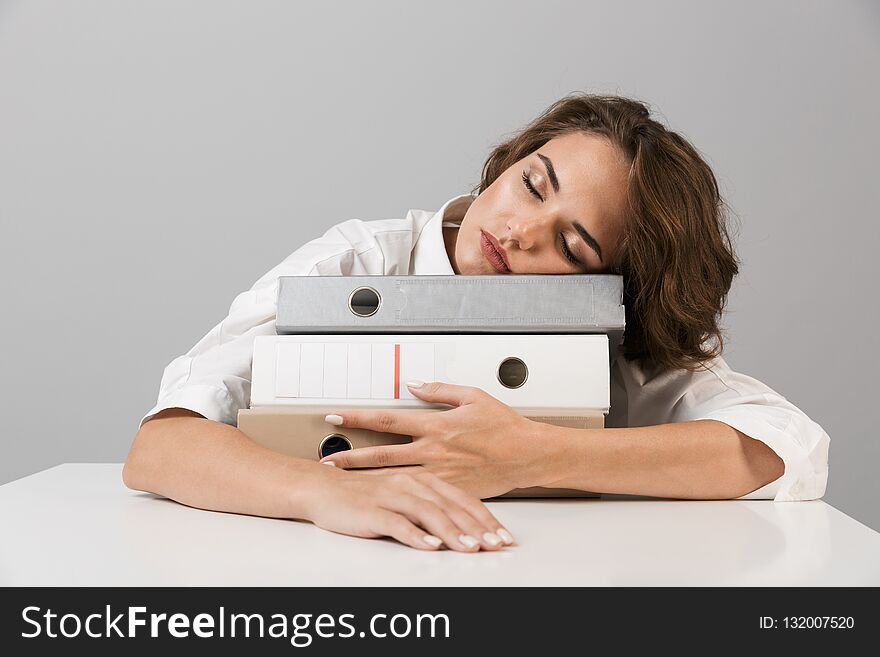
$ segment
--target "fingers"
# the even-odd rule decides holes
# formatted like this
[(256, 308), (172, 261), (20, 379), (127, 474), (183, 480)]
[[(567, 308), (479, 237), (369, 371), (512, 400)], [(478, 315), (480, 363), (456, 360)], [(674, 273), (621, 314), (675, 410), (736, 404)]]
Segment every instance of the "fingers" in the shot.
[(414, 474), (412, 475), (427, 471), (423, 466), (394, 466), (396, 467), (380, 468), (370, 468), (351, 470), (348, 472), (351, 474), (372, 476), (376, 476), (380, 475), (385, 476), (395, 474)]
[(422, 529), (401, 514), (385, 510), (377, 511), (376, 531), (382, 535), (389, 536), (408, 546), (424, 550), (437, 550), (442, 546), (443, 542), (441, 538), (427, 533)]
[[(496, 550), (504, 546), (506, 541), (494, 531), (501, 525), (489, 514), (490, 523), (481, 521), (460, 503), (443, 492), (432, 487), (423, 481), (421, 477), (414, 477), (410, 475), (393, 475), (388, 478), (397, 486), (407, 489), (410, 494), (406, 495), (394, 494), (390, 502), (386, 503), (386, 508), (403, 513), (412, 522), (424, 528), (433, 535), (440, 537), (447, 546), (458, 551)], [(445, 490), (458, 489), (442, 481), (445, 486), (439, 486)], [(479, 500), (474, 499), (475, 504), (468, 504), (473, 508), (483, 506)], [(433, 474), (428, 476), (437, 479)]]
[[(413, 436), (419, 436), (426, 426), (425, 422), (432, 413), (428, 412), (415, 412), (403, 410), (384, 409), (380, 410), (358, 409), (328, 414), (324, 420), (336, 426), (367, 429), (382, 432)], [(459, 406), (473, 403), (486, 393), (479, 388), (439, 382), (424, 383), (419, 381), (409, 381), (406, 385), (413, 395), (424, 401)]]
[(370, 477), (339, 470), (329, 480), (325, 496), (317, 496), (305, 510), (304, 518), (327, 530), (363, 537), (389, 536), (410, 547), (426, 550), (435, 550), (444, 545), (456, 551), (473, 552), (497, 549), (504, 546), (503, 542), (494, 537), (495, 528), (500, 526), (490, 513), (487, 517), (479, 508), (481, 502), (466, 495), (462, 497), (454, 487), (444, 482), (436, 483), (436, 475), (426, 472), (414, 474), (390, 474), (383, 477)]
[(420, 381), (407, 381), (407, 387), (412, 394), (421, 400), (436, 403), (440, 403), (457, 406), (473, 403), (483, 391), (478, 388), (438, 382), (424, 383)]
[(374, 468), (358, 470), (357, 474), (380, 476), (403, 474), (411, 475), (434, 491), (436, 495), (427, 494), (428, 498), (438, 503), (439, 495), (448, 498), (462, 508), (467, 514), (451, 516), (454, 521), (470, 535), (478, 538), (487, 548), (495, 545), (494, 538), (483, 536), (487, 533), (492, 533), (499, 537), (504, 545), (511, 545), (515, 540), (507, 528), (497, 519), (480, 499), (445, 481), (422, 466), (404, 466), (402, 467)]
[(504, 527), (485, 505), (482, 501), (457, 487), (443, 480), (432, 473), (426, 471), (418, 475), (420, 480), (430, 487), (459, 505), (465, 511), (484, 529), (479, 538), (485, 543), (492, 544), (494, 539), (483, 534), (490, 533), (498, 537), (504, 545), (514, 544), (514, 539), (510, 532)]
[(409, 521), (423, 528), (432, 535), (439, 537), (447, 547), (456, 551), (469, 552), (477, 552), (481, 546), (479, 539), (453, 520), (453, 516), (461, 516), (450, 507), (454, 506), (448, 501), (438, 500), (439, 504), (418, 495), (406, 495), (395, 498), (391, 509), (405, 516)]
[(382, 468), (396, 466), (419, 465), (419, 461), (417, 456), (418, 448), (416, 444), (407, 444), (405, 445), (387, 445), (354, 449), (335, 453), (321, 459), (321, 463), (330, 463), (341, 468)]
[(420, 435), (424, 428), (426, 419), (432, 414), (428, 412), (419, 412), (385, 409), (379, 410), (359, 409), (343, 411), (325, 416), (325, 421), (336, 426), (366, 429), (380, 432), (414, 436)]
[(457, 537), (458, 542), (468, 547), (479, 545), (482, 550), (497, 550), (504, 546), (504, 542), (498, 534), (485, 523), (481, 522), (465, 508), (456, 502), (444, 497), (433, 489), (426, 485), (421, 495), (435, 504), (442, 507), (444, 512), (460, 531)]

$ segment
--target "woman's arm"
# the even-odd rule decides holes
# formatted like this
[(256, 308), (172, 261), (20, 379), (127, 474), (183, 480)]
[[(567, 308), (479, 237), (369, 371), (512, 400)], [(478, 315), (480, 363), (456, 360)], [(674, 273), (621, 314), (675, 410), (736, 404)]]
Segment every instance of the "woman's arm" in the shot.
[[(180, 408), (162, 410), (143, 425), (136, 435), (123, 469), (123, 482), (130, 488), (152, 492), (191, 506), (212, 510), (284, 518), (305, 518), (307, 502), (305, 494), (324, 474), (302, 461), (288, 457), (282, 458), (250, 441), (234, 427), (207, 419), (192, 411)], [(302, 485), (290, 486), (294, 480)]]
[(391, 480), (366, 476), (273, 452), (253, 442), (235, 427), (207, 419), (191, 410), (171, 407), (156, 414), (139, 428), (123, 470), (123, 482), (130, 488), (156, 493), (187, 505), (211, 510), (280, 518), (305, 519), (332, 531), (364, 537), (391, 536), (412, 547), (435, 550), (442, 543), (455, 550), (493, 549), (511, 541), (508, 533), (479, 500), (427, 473), (403, 474)]
[(782, 459), (766, 445), (719, 421), (713, 420), (693, 421), (644, 427), (609, 429), (573, 429), (532, 422), (530, 439), (544, 458), (544, 463), (538, 462), (528, 471), (524, 469), (522, 486), (540, 486), (570, 488), (591, 491), (688, 499), (728, 499), (745, 495), (781, 477), (785, 471)]
[[(752, 426), (765, 430), (748, 435), (721, 420), (706, 418), (630, 428), (578, 429), (564, 428), (529, 420), (481, 389), (435, 382), (409, 389), (421, 400), (455, 406), (451, 410), (408, 415), (391, 410), (339, 410), (342, 425), (414, 436), (411, 444), (370, 447), (334, 454), (323, 459), (344, 468), (368, 468), (417, 465), (480, 497), (496, 496), (515, 488), (536, 486), (572, 488), (603, 493), (617, 493), (693, 499), (727, 499), (743, 496), (772, 482), (794, 476), (786, 471), (788, 463), (799, 464), (797, 452), (786, 461), (783, 456), (792, 452), (785, 443), (812, 440), (809, 425), (802, 435), (786, 433), (799, 415), (782, 415), (779, 423), (771, 423), (760, 405), (741, 406), (730, 422), (751, 421)], [(767, 407), (776, 415), (785, 410), (776, 405)], [(802, 494), (796, 485), (791, 493)], [(779, 452), (770, 446), (780, 445)]]

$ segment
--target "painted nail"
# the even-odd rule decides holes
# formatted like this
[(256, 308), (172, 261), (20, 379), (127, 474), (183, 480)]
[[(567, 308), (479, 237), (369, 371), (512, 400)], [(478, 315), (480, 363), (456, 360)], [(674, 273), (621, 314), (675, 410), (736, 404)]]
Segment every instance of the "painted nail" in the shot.
[(326, 422), (332, 425), (338, 426), (343, 423), (343, 419), (341, 416), (334, 414), (330, 414), (325, 416), (325, 422)]
[(442, 544), (442, 540), (436, 536), (430, 535), (425, 535), (422, 540), (427, 544), (432, 547), (440, 547)]
[(474, 537), (467, 535), (460, 535), (459, 538), (460, 543), (469, 548), (476, 547), (479, 543)]
[(500, 528), (495, 532), (502, 540), (505, 544), (509, 545), (513, 543), (514, 539), (510, 533), (506, 529)]
[(487, 532), (483, 534), (483, 538), (485, 542), (492, 546), (496, 546), (496, 545), (500, 544), (502, 539), (494, 533)]
[(407, 387), (414, 388), (421, 388), (424, 384), (424, 382), (420, 380), (410, 380), (406, 382)]

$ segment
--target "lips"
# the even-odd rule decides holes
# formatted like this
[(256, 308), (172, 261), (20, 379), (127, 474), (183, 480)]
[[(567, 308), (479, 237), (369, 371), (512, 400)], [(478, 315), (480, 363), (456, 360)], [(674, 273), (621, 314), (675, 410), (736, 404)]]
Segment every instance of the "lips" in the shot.
[(493, 267), (501, 274), (509, 274), (511, 271), (506, 259), (504, 251), (499, 242), (491, 234), (481, 230), (480, 247), (483, 254)]

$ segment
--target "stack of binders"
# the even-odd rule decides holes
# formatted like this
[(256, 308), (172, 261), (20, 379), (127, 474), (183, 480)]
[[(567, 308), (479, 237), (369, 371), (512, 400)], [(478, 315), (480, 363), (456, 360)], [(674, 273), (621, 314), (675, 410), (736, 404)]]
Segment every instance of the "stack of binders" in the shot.
[[(601, 428), (610, 405), (610, 362), (624, 336), (623, 278), (615, 275), (540, 275), (458, 276), (412, 276), (280, 277), (275, 335), (255, 337), (250, 408), (238, 411), (238, 428), (259, 444), (293, 456), (315, 460), (339, 451), (373, 445), (411, 442), (409, 436), (333, 427), (323, 420), (327, 413), (354, 408), (388, 408), (407, 411), (442, 410), (449, 406), (425, 403), (410, 394), (404, 383), (409, 380), (436, 381), (479, 387), (530, 419), (566, 427)], [(532, 487), (507, 493), (515, 497), (563, 495), (595, 496), (586, 492)]]

